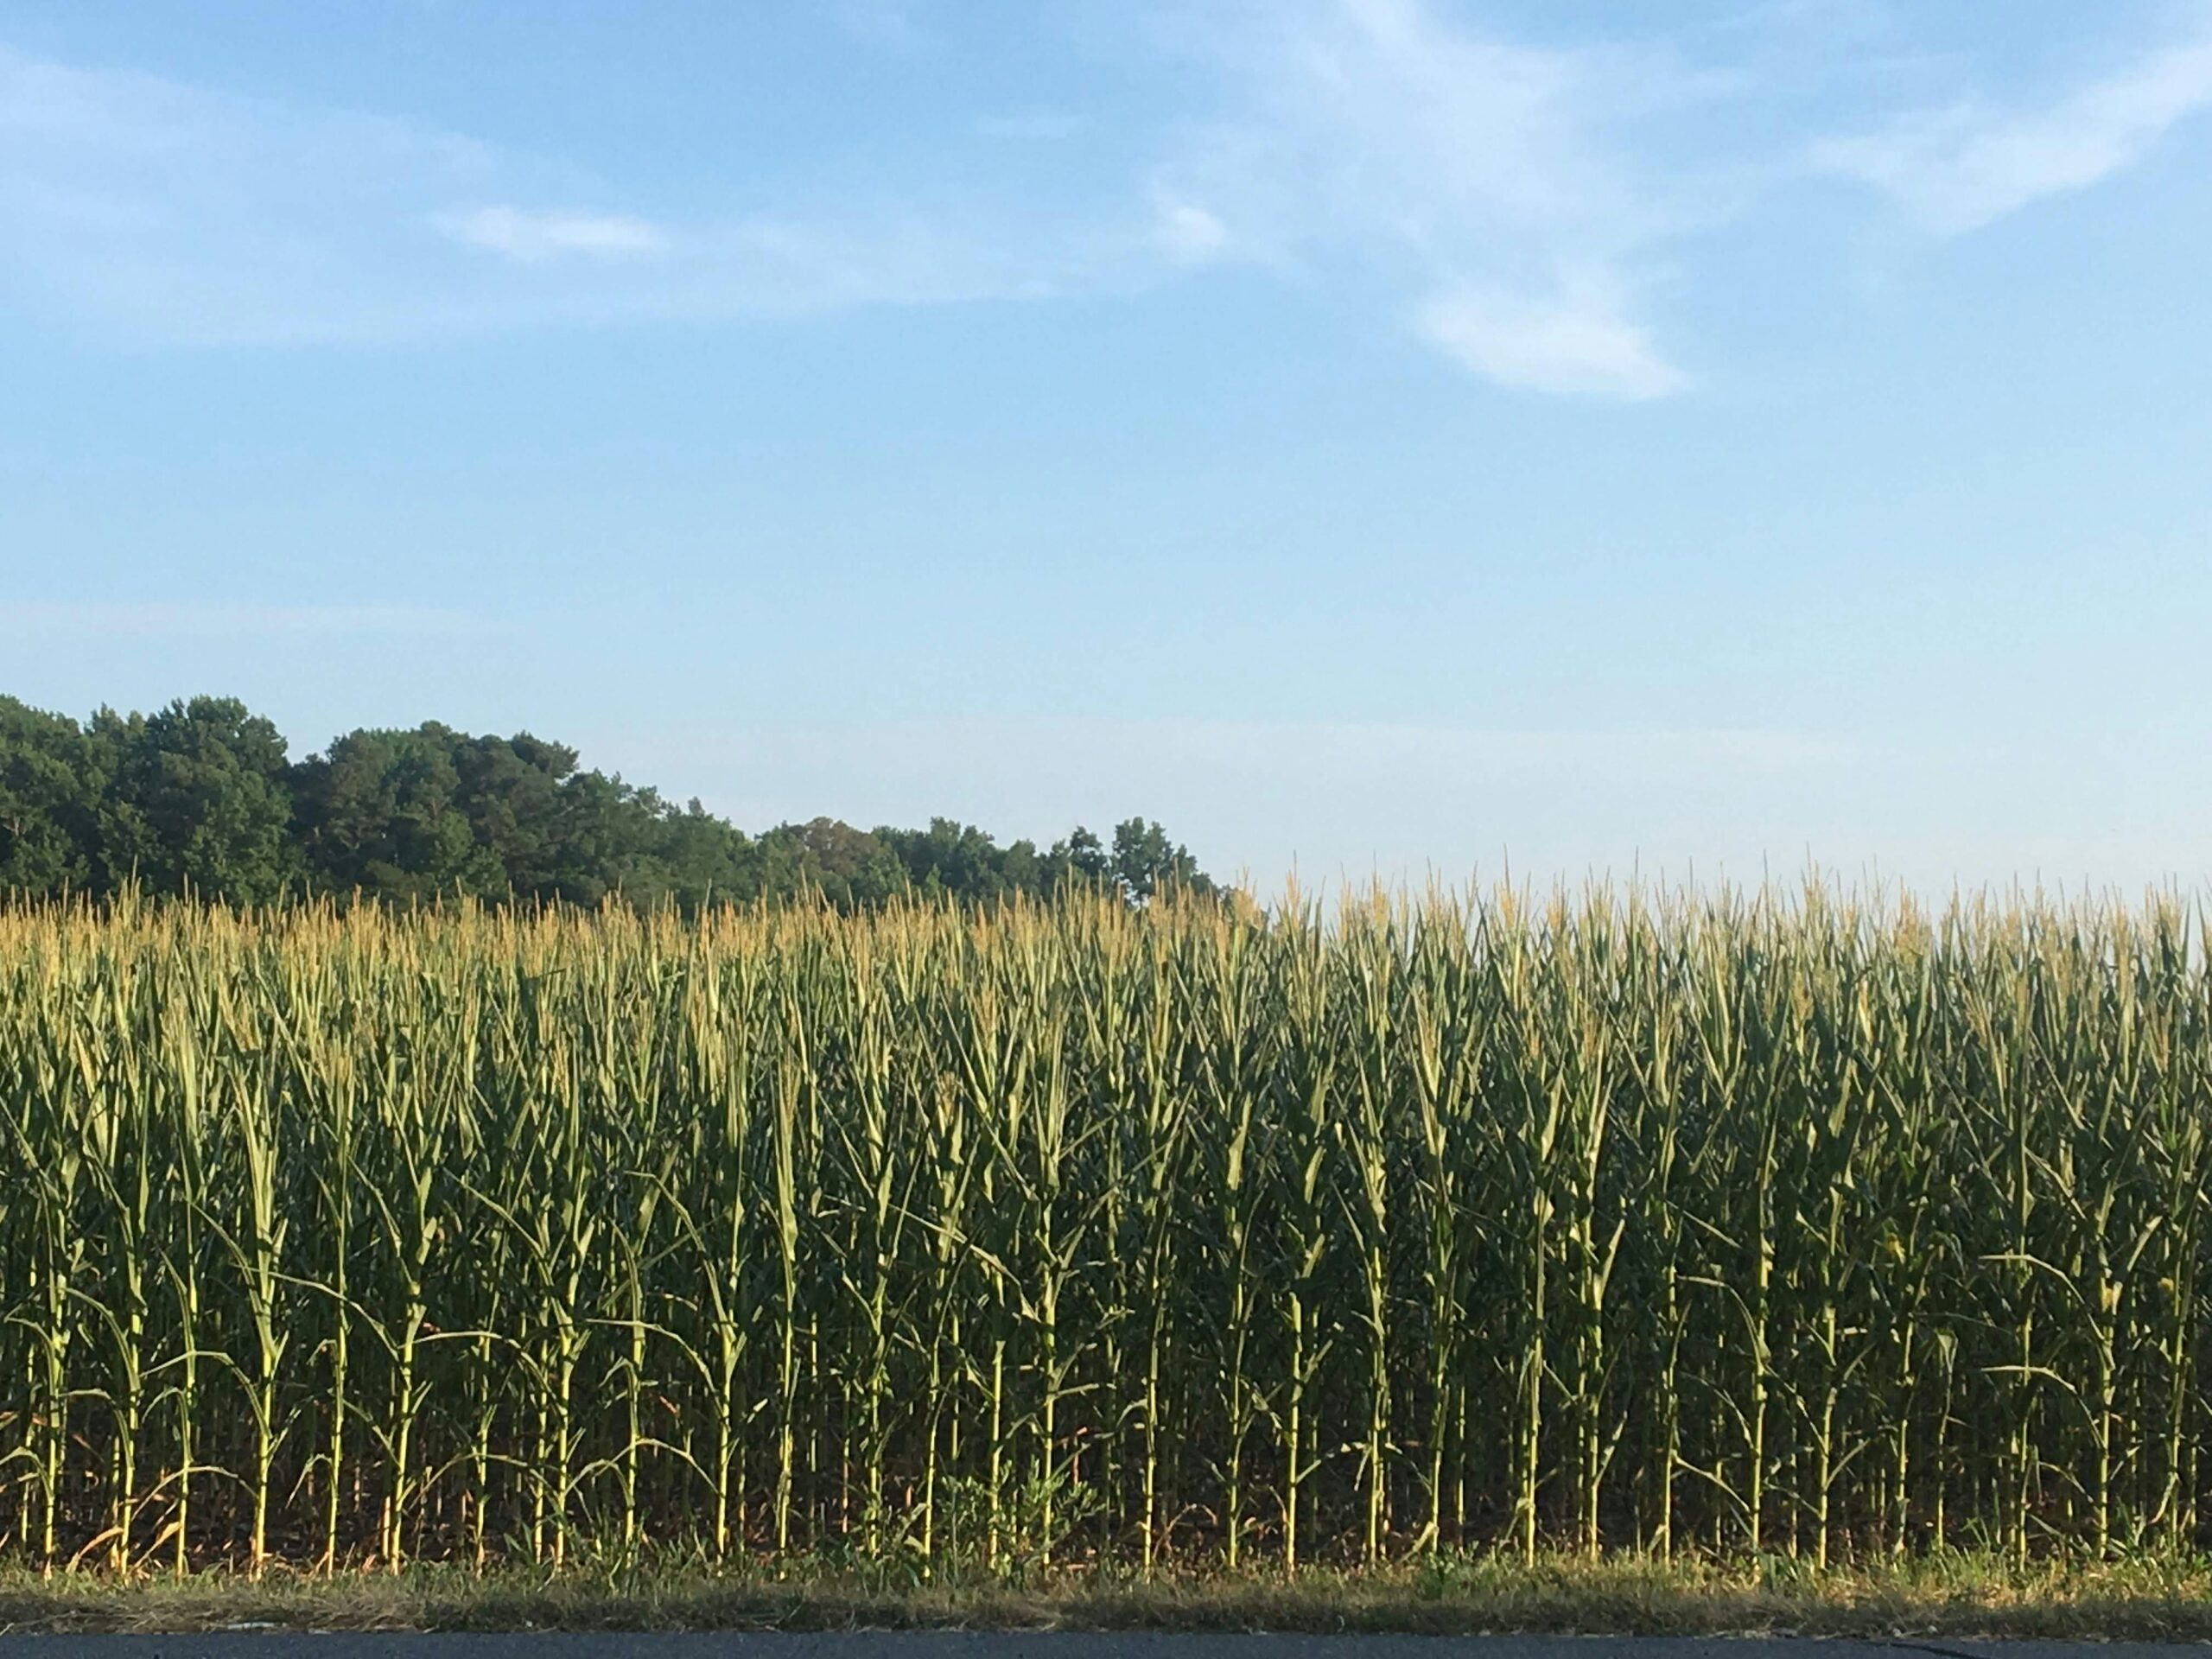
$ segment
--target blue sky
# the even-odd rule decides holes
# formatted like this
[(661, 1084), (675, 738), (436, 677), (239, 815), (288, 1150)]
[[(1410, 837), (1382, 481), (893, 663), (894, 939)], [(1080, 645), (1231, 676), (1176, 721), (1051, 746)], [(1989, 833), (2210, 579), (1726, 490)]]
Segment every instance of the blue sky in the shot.
[(1218, 871), (1485, 874), (1877, 871), (1915, 883), (2200, 881), (2212, 855), (2212, 5), (2032, 0), (842, 0), (616, 5), (563, 0), (0, 4), (0, 690), (72, 713), (214, 690), (244, 696), (308, 750), (361, 723), (533, 729), (753, 826), (827, 811), (863, 823), (948, 814), (1039, 838), (1139, 811), (1161, 817)]

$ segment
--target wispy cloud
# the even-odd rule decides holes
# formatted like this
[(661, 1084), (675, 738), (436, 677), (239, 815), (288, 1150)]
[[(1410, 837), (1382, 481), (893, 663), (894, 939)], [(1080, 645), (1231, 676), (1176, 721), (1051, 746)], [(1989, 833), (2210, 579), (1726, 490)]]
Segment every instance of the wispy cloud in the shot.
[(443, 244), (422, 220), (428, 208), (483, 195), (501, 170), (497, 154), (467, 139), (400, 122), (228, 97), (147, 74), (84, 70), (27, 57), (0, 46), (0, 259), (25, 289), (44, 288), (59, 307), (158, 336), (291, 338), (331, 333), (334, 320), (385, 327), (434, 302), (415, 274), (426, 249)]
[(1643, 328), (1624, 315), (1610, 284), (1602, 281), (1567, 283), (1554, 295), (1534, 296), (1472, 285), (1440, 290), (1419, 309), (1418, 325), (1423, 335), (1471, 371), (1505, 385), (1562, 394), (1594, 394), (1635, 401), (1666, 397), (1683, 388), (1686, 378), (1657, 353)]
[[(124, 335), (196, 344), (388, 340), (499, 328), (784, 316), (837, 308), (944, 304), (1141, 289), (1231, 270), (1326, 286), (1398, 321), (1405, 334), (1480, 379), (1518, 391), (1642, 403), (1682, 392), (1694, 379), (1660, 307), (1696, 235), (1743, 214), (1762, 190), (1802, 186), (1808, 173), (1802, 115), (1751, 72), (1624, 40), (1547, 45), (1489, 29), (1471, 0), (1143, 0), (1145, 42), (1176, 60), (1179, 109), (1097, 133), (1050, 106), (973, 120), (974, 133), (1014, 140), (1097, 138), (1046, 184), (1012, 143), (989, 152), (957, 145), (932, 184), (925, 159), (860, 186), (746, 180), (742, 204), (666, 213), (577, 167), (410, 122), (238, 97), (162, 78), (57, 65), (0, 48), (0, 276), (13, 296)], [(1814, 148), (1814, 170), (1862, 179), (1948, 234), (2120, 171), (2212, 100), (2212, 34), (2177, 41), (2041, 108), (1962, 101)], [(946, 45), (954, 14), (904, 0), (837, 0), (829, 25), (880, 46)], [(1822, 38), (1872, 0), (1774, 0), (1751, 8), (1757, 26), (1691, 35), (1716, 53), (1794, 29)], [(1759, 97), (1757, 123), (1733, 120)]]
[[(412, 124), (236, 98), (157, 78), (69, 68), (0, 50), (0, 258), (47, 287), (54, 303), (152, 337), (216, 342), (385, 338), (485, 327), (778, 315), (854, 305), (929, 304), (1141, 286), (1228, 262), (1332, 265), (1387, 283), (1380, 300), (1455, 361), (1505, 385), (1636, 398), (1661, 396), (1686, 384), (1634, 313), (1644, 255), (1675, 224), (1630, 160), (1618, 125), (1704, 88), (1663, 55), (1510, 46), (1469, 31), (1427, 0), (1163, 0), (1181, 5), (1182, 43), (1219, 73), (1221, 106), (1160, 142), (1163, 160), (1114, 193), (1067, 203), (955, 181), (938, 200), (805, 201), (677, 221), (632, 211), (571, 169)], [(892, 0), (851, 0), (833, 14), (838, 26), (887, 44), (912, 43), (913, 9)], [(1021, 132), (1073, 131), (1058, 118), (1029, 116)]]
[(490, 631), (491, 624), (467, 613), (431, 607), (366, 606), (274, 606), (241, 602), (198, 601), (124, 603), (0, 601), (0, 633), (18, 637), (66, 638), (471, 634)]
[(1826, 142), (1815, 148), (1816, 160), (1826, 169), (1862, 181), (1888, 194), (1930, 231), (1948, 236), (1974, 230), (2044, 198), (2088, 188), (2139, 161), (2177, 124), (2212, 106), (2212, 35), (2172, 44), (2143, 57), (2122, 72), (2081, 88), (2041, 109), (2008, 111), (1971, 100), (1907, 117), (1872, 133)]
[(953, 200), (933, 205), (849, 200), (674, 222), (616, 208), (524, 206), (605, 194), (567, 168), (410, 123), (241, 99), (156, 77), (79, 69), (0, 50), (0, 270), (56, 308), (139, 337), (215, 344), (378, 340), (535, 326), (782, 315), (840, 306), (940, 303), (1033, 295), (1083, 283), (1141, 240)]
[(1358, 264), (1399, 289), (1411, 329), (1474, 372), (1512, 386), (1631, 398), (1661, 397), (1688, 384), (1629, 312), (1649, 251), (1715, 211), (1695, 180), (1651, 178), (1639, 155), (1656, 147), (1647, 128), (1662, 115), (1724, 94), (1728, 83), (1655, 50), (1538, 48), (1489, 36), (1428, 0), (1291, 0), (1274, 6), (1203, 5), (1177, 14), (1177, 38), (1224, 66), (1241, 92), (1238, 108), (1193, 132), (1156, 182), (1158, 195), (1217, 229), (1209, 242), (1257, 257)]
[(644, 219), (618, 214), (523, 209), (496, 205), (441, 218), (439, 225), (458, 240), (531, 264), (566, 256), (624, 257), (664, 251), (671, 239), (664, 228)]
[(1160, 245), (1173, 260), (1199, 264), (1224, 257), (1232, 251), (1232, 238), (1227, 225), (1210, 208), (1163, 191), (1155, 193), (1156, 233)]

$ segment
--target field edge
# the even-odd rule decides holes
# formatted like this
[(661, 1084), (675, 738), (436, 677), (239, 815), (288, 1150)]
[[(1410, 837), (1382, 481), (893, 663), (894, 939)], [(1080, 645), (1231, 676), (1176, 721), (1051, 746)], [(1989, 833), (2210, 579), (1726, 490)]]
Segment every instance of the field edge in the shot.
[(467, 1573), (449, 1568), (247, 1578), (216, 1570), (187, 1576), (0, 1573), (0, 1633), (71, 1632), (188, 1633), (225, 1630), (429, 1631), (1000, 1630), (1003, 1630), (1858, 1637), (1897, 1641), (1940, 1638), (2212, 1641), (2212, 1562), (2196, 1559), (2013, 1569), (1962, 1557), (1885, 1569), (1813, 1572), (1782, 1562), (1763, 1570), (1626, 1563), (1459, 1564), (1280, 1575), (1183, 1572), (1144, 1581), (1078, 1571), (1024, 1582), (1002, 1577), (917, 1584), (882, 1571), (753, 1569), (721, 1576), (674, 1570)]

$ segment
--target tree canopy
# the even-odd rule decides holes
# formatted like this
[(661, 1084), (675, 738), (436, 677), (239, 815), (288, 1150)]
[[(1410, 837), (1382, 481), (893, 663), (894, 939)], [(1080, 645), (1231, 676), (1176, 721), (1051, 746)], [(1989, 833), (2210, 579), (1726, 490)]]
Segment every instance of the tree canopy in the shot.
[(1116, 826), (1109, 842), (1079, 825), (1046, 849), (1023, 839), (1002, 845), (979, 827), (940, 817), (923, 829), (860, 829), (826, 816), (749, 835), (693, 800), (682, 806), (616, 775), (582, 768), (575, 749), (530, 734), (473, 735), (435, 721), (410, 729), (355, 729), (296, 763), (276, 727), (236, 699), (200, 696), (128, 716), (104, 708), (83, 723), (0, 695), (0, 894), (111, 893), (131, 883), (149, 893), (259, 904), (317, 893), (407, 903), (456, 896), (595, 905), (614, 895), (643, 907), (818, 893), (840, 907), (866, 907), (907, 893), (982, 903), (1088, 883), (1141, 905), (1166, 887), (1211, 893), (1214, 885), (1159, 823), (1135, 817)]

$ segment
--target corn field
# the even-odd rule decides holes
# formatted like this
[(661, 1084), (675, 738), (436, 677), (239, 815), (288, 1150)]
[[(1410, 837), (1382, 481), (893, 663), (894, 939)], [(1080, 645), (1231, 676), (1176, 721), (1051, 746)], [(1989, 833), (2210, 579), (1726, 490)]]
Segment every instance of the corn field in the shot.
[(1938, 914), (1815, 886), (1800, 895), (1374, 896), (1337, 910), (1074, 899), (991, 911), (626, 912), (28, 906), (0, 910), (0, 1554), (22, 1563), (115, 1567), (573, 1560), (607, 1548), (677, 1548), (704, 1559), (827, 1551), (944, 1565), (1362, 1562), (1448, 1548), (1789, 1554), (1821, 1563), (1962, 1544), (2027, 1554), (2192, 1549), (2202, 1541), (2212, 990), (2186, 906), (1968, 902)]

